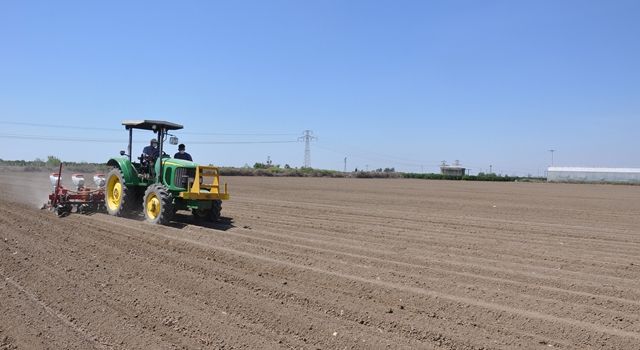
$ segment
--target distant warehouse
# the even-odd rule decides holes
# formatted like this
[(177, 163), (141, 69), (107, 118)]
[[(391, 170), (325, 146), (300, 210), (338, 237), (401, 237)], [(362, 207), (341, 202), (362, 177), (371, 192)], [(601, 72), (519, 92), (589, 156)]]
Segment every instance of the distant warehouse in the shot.
[(442, 175), (449, 176), (463, 177), (466, 173), (466, 168), (465, 168), (461, 166), (459, 161), (457, 160), (456, 160), (453, 165), (448, 165), (444, 160), (442, 163), (440, 167), (441, 173)]
[(597, 168), (575, 167), (549, 167), (548, 169), (547, 182), (579, 182), (602, 183), (636, 183), (640, 184), (640, 168)]
[(457, 166), (442, 166), (440, 167), (441, 171), (442, 176), (443, 175), (450, 176), (454, 176), (461, 177), (465, 175), (467, 170), (463, 167)]

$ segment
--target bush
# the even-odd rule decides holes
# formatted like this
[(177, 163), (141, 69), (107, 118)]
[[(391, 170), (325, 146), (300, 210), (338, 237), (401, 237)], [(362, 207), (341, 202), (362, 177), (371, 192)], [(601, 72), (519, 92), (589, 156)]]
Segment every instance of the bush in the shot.
[(60, 165), (61, 161), (60, 159), (54, 156), (51, 155), (47, 157), (46, 165), (49, 167), (57, 167)]
[[(513, 182), (517, 180), (519, 181), (525, 179), (531, 180), (531, 178), (526, 178), (504, 175), (498, 175), (494, 173), (480, 173), (477, 175), (453, 176), (438, 174), (430, 173), (432, 174), (426, 174), (406, 173), (402, 175), (405, 178), (427, 179), (434, 180), (453, 180), (476, 181), (484, 181), (507, 182)], [(544, 180), (542, 177), (537, 180)]]
[(345, 177), (349, 175), (337, 171), (308, 168), (288, 168), (285, 166), (284, 168), (276, 167), (260, 168), (245, 168), (223, 167), (220, 168), (220, 174), (223, 176), (268, 176), (291, 177)]
[(16, 160), (14, 161), (0, 160), (0, 166), (5, 166), (22, 167), (24, 171), (30, 172), (39, 171), (58, 171), (60, 164), (63, 164), (63, 172), (66, 171), (81, 173), (105, 173), (109, 168), (103, 163), (72, 162), (63, 162), (58, 158), (54, 156), (48, 156), (47, 161), (39, 159), (32, 161)]

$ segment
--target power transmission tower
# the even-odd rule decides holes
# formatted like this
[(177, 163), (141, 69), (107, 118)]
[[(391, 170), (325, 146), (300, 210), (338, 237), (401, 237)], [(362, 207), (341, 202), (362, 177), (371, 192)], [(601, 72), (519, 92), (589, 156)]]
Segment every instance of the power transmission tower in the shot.
[(313, 136), (312, 137), (313, 133), (311, 130), (305, 130), (303, 134), (303, 136), (299, 137), (298, 140), (303, 140), (305, 143), (305, 150), (304, 167), (306, 168), (310, 168), (311, 166), (310, 142), (314, 140), (317, 140), (317, 137)]
[(344, 171), (346, 174), (347, 170), (347, 157), (345, 157), (344, 160)]

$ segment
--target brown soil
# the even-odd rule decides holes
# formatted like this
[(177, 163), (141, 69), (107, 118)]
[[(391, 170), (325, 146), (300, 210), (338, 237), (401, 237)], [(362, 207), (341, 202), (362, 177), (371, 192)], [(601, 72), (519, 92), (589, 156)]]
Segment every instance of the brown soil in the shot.
[(100, 214), (60, 217), (35, 207), (47, 197), (48, 174), (1, 172), (0, 181), (0, 349), (295, 348), (517, 349), (639, 349), (640, 337), (640, 188), (626, 186), (345, 179), (261, 178), (228, 178), (232, 199), (223, 205), (223, 222), (213, 225), (197, 225), (186, 212), (171, 226), (155, 226), (139, 221)]

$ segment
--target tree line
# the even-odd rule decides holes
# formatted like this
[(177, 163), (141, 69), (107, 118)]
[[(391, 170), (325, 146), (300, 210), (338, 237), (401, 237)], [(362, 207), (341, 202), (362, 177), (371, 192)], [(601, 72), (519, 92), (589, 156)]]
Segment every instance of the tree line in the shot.
[[(504, 175), (492, 173), (480, 173), (476, 175), (453, 176), (434, 173), (410, 173), (396, 172), (394, 168), (380, 168), (370, 171), (361, 171), (345, 172), (333, 170), (299, 167), (291, 167), (288, 163), (283, 166), (256, 162), (252, 167), (247, 164), (243, 167), (219, 167), (221, 176), (259, 176), (282, 177), (332, 177), (343, 178), (347, 177), (356, 178), (403, 178), (433, 180), (491, 181), (502, 182), (527, 181), (543, 181), (547, 179), (540, 177), (523, 177)], [(70, 171), (82, 173), (104, 173), (109, 170), (105, 163), (73, 162), (64, 162), (56, 156), (49, 156), (45, 159), (36, 158), (32, 161), (20, 160), (6, 160), (0, 159), (0, 166), (19, 167), (26, 171), (57, 170), (60, 164), (63, 163), (64, 169)]]

